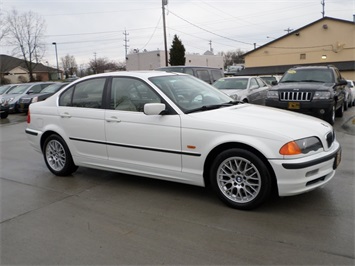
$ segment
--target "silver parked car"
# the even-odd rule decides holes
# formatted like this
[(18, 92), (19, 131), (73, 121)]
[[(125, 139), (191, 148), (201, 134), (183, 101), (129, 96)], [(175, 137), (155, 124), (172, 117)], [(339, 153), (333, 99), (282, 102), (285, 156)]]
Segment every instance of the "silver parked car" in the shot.
[(237, 100), (249, 103), (258, 104), (264, 105), (266, 96), (268, 91), (270, 87), (265, 81), (258, 77), (248, 76), (240, 76), (236, 77), (228, 77), (222, 78), (218, 80), (214, 83), (212, 85), (228, 95), (235, 100)]

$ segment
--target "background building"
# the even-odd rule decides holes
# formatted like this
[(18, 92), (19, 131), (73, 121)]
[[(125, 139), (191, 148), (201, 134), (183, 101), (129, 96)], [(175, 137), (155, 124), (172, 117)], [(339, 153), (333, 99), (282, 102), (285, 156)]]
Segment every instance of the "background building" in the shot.
[(329, 17), (325, 17), (287, 34), (245, 54), (244, 53), (245, 65), (245, 69), (237, 74), (240, 75), (254, 75), (277, 74), (282, 74), (291, 67), (297, 65), (310, 65), (315, 64), (330, 65), (335, 65), (340, 71), (344, 78), (355, 80), (355, 25), (354, 21), (348, 21)]
[[(127, 71), (139, 70), (153, 70), (157, 68), (165, 66), (165, 52), (160, 50), (156, 50), (158, 51), (153, 51), (137, 53), (134, 53), (127, 55), (126, 66)], [(223, 56), (214, 55), (207, 51), (204, 55), (194, 54), (185, 54), (186, 60), (185, 66), (203, 66), (214, 67), (222, 69), (224, 65)]]
[[(22, 83), (27, 82), (30, 80), (28, 71), (24, 60), (14, 57), (6, 55), (0, 55), (0, 84), (9, 83)], [(38, 81), (58, 80), (58, 73), (57, 69), (38, 63), (34, 68), (33, 73), (33, 77)], [(61, 76), (62, 71), (59, 71)]]

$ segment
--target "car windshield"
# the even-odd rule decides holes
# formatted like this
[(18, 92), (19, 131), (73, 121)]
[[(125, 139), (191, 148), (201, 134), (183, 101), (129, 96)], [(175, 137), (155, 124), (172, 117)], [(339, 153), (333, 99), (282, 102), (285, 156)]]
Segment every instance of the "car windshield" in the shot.
[(243, 90), (247, 88), (248, 82), (248, 78), (228, 78), (223, 79), (223, 78), (218, 80), (212, 85), (215, 87), (221, 90)]
[(228, 96), (214, 87), (192, 76), (188, 75), (173, 75), (169, 76), (150, 77), (152, 78), (148, 79), (153, 83), (168, 97), (184, 112), (187, 113), (197, 111), (201, 111), (213, 109), (234, 104), (233, 99)]
[(0, 87), (0, 94), (1, 94), (5, 93), (8, 89), (12, 87), (14, 85), (4, 85)]
[(289, 69), (284, 75), (280, 81), (280, 83), (287, 82), (311, 82), (330, 83), (334, 83), (334, 79), (332, 74), (331, 69)]
[(60, 83), (56, 84), (52, 84), (42, 90), (41, 93), (54, 93), (58, 91), (58, 90), (66, 85), (67, 85), (67, 83), (63, 84), (65, 83)]
[(32, 85), (20, 85), (7, 92), (7, 94), (22, 94)]

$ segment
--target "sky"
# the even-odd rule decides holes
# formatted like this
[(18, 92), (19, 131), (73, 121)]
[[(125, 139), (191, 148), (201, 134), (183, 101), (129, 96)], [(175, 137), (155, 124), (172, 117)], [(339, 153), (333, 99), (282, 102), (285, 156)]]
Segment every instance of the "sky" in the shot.
[[(68, 55), (75, 57), (77, 64), (83, 66), (95, 58), (105, 58), (111, 61), (125, 63), (126, 49), (129, 54), (135, 49), (142, 51), (164, 50), (164, 41), (162, 0), (0, 0), (0, 10), (5, 14), (15, 8), (19, 13), (31, 11), (43, 17), (46, 23), (46, 29), (44, 39), (46, 50), (42, 63), (55, 67), (56, 63), (55, 46), (51, 43), (56, 42), (59, 61), (61, 57)], [(170, 49), (174, 35), (177, 35), (184, 45), (187, 54), (197, 53), (201, 54), (213, 48), (214, 55), (221, 52), (235, 51), (239, 49), (244, 52), (265, 44), (288, 33), (289, 30), (295, 30), (322, 18), (323, 6), (321, 0), (173, 0), (168, 0), (168, 4), (164, 6), (165, 12), (167, 48)], [(351, 21), (355, 12), (355, 0), (325, 0), (324, 10), (325, 16)], [(11, 46), (0, 45), (1, 54), (13, 55)]]

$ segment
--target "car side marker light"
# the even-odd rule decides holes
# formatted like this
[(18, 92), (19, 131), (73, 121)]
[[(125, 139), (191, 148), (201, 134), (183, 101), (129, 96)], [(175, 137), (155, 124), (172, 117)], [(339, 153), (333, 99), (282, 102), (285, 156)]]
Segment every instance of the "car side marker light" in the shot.
[(191, 145), (187, 145), (187, 148), (190, 149), (196, 149), (196, 146)]

